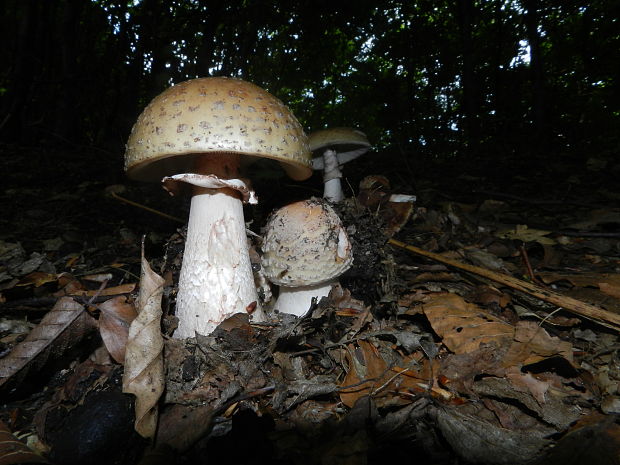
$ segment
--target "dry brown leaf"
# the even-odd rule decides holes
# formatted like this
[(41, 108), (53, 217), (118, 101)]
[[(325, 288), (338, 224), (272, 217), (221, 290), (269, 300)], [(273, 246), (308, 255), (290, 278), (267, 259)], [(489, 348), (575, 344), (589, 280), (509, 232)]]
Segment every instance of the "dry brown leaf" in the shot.
[(600, 282), (598, 284), (601, 291), (606, 294), (617, 299), (620, 299), (620, 282), (612, 284), (607, 282)]
[(537, 379), (530, 373), (524, 373), (517, 367), (511, 367), (505, 371), (506, 377), (510, 382), (514, 389), (529, 392), (536, 401), (541, 405), (545, 403), (545, 396), (550, 387), (550, 383), (542, 380)]
[(236, 313), (231, 316), (218, 325), (218, 328), (227, 331), (232, 331), (236, 329), (241, 330), (247, 333), (251, 333), (252, 330), (249, 319), (249, 315), (246, 313)]
[(512, 340), (514, 333), (514, 327), (487, 312), (475, 305), (467, 302), (459, 296), (454, 294), (441, 294), (432, 296), (423, 306), (423, 310), (433, 329), (442, 339), (444, 344), (453, 352), (459, 354), (471, 352), (477, 350), (481, 343), (495, 343), (499, 348)]
[(397, 383), (397, 394), (402, 395), (411, 394), (410, 400), (423, 393), (429, 393), (432, 397), (440, 399), (443, 401), (452, 401), (456, 399), (454, 393), (442, 388), (439, 384), (437, 377), (439, 370), (439, 362), (436, 360), (430, 360), (420, 353), (416, 354), (415, 353), (406, 357), (403, 361), (406, 366), (416, 366), (416, 369), (407, 369), (397, 366), (391, 368), (389, 374), (390, 378), (398, 374)]
[(50, 356), (56, 357), (62, 354), (68, 348), (73, 346), (95, 328), (94, 320), (84, 311), (83, 306), (68, 297), (63, 297), (57, 301), (55, 305), (21, 343), (14, 347), (8, 355), (0, 360), (0, 386), (6, 388), (5, 384), (10, 380), (12, 387), (18, 384), (30, 370), (42, 367)]
[(39, 271), (35, 271), (21, 278), (15, 287), (21, 287), (33, 285), (36, 287), (39, 287), (47, 283), (54, 282), (58, 279), (56, 274), (48, 273)]
[(514, 341), (511, 345), (503, 361), (503, 366), (521, 366), (531, 364), (553, 356), (561, 356), (571, 363), (573, 360), (573, 352), (571, 343), (549, 335), (546, 330), (533, 321), (520, 321), (515, 328)]
[(458, 282), (460, 279), (457, 274), (444, 271), (442, 272), (424, 272), (417, 274), (411, 282), (414, 283), (441, 282)]
[(414, 201), (401, 201), (397, 202), (393, 201), (388, 201), (379, 212), (385, 222), (385, 233), (388, 237), (392, 237), (406, 225), (412, 215), (414, 208)]
[(512, 300), (510, 295), (501, 291), (494, 287), (487, 285), (480, 285), (475, 287), (472, 293), (467, 297), (472, 301), (486, 306), (489, 305), (494, 304), (501, 308), (505, 308)]
[[(66, 276), (61, 279), (59, 277), (59, 285), (62, 285), (61, 289), (53, 294), (55, 297), (70, 296), (82, 296), (86, 297), (99, 296), (101, 297), (106, 296), (111, 296), (131, 293), (135, 290), (136, 284), (134, 283), (129, 283), (113, 287), (103, 289), (89, 290), (78, 280), (70, 276)], [(63, 286), (63, 281), (67, 282)]]
[[(186, 451), (200, 439), (207, 435), (212, 427), (212, 421), (215, 413), (212, 405), (208, 404), (200, 405), (190, 405), (172, 404), (161, 414), (160, 426), (157, 431), (157, 438), (155, 442), (158, 446), (168, 450), (181, 451)], [(175, 462), (175, 457), (170, 457), (170, 459), (162, 461), (152, 462), (166, 464)]]
[(156, 431), (158, 411), (157, 405), (164, 388), (163, 339), (160, 329), (161, 311), (161, 300), (163, 292), (163, 278), (153, 272), (144, 256), (144, 250), (142, 256), (142, 265), (138, 303), (137, 307), (138, 315), (130, 325), (125, 357), (125, 369), (123, 379), (123, 392), (136, 395), (135, 414), (135, 430), (142, 436), (146, 438), (153, 438)]
[(349, 350), (347, 354), (347, 360), (349, 364), (349, 370), (340, 386), (353, 386), (340, 392), (341, 401), (351, 409), (358, 399), (371, 393), (372, 390), (380, 386), (382, 377), (386, 375), (387, 365), (380, 355), (371, 343), (367, 341), (362, 340), (358, 342), (359, 347), (356, 348), (353, 344), (349, 344)]
[(49, 463), (45, 458), (35, 453), (22, 442), (17, 439), (12, 433), (6, 424), (0, 420), (0, 465), (24, 464), (37, 463)]
[(363, 301), (353, 298), (350, 291), (339, 284), (335, 284), (332, 288), (329, 294), (329, 297), (335, 307), (339, 310), (349, 310), (352, 316), (358, 315), (366, 311), (366, 307)]
[(531, 422), (536, 418), (552, 427), (557, 431), (562, 431), (579, 418), (584, 412), (588, 410), (584, 403), (581, 407), (572, 402), (563, 402), (568, 398), (580, 394), (572, 389), (562, 388), (558, 390), (550, 386), (544, 397), (544, 402), (540, 403), (533, 396), (531, 392), (520, 385), (516, 385), (509, 379), (489, 376), (481, 378), (474, 383), (473, 388), (476, 396), (493, 399), (503, 405), (503, 409), (512, 410), (515, 415), (514, 418), (522, 427)]
[(362, 330), (361, 329), (372, 321), (373, 317), (370, 311), (370, 306), (365, 306), (363, 301), (353, 298), (350, 291), (338, 284), (335, 284), (329, 294), (329, 297), (332, 303), (336, 308), (336, 314), (339, 316), (356, 318), (356, 320), (350, 327), (348, 333), (348, 338)]
[(560, 281), (567, 281), (572, 285), (578, 287), (588, 287), (599, 288), (602, 292), (615, 298), (620, 298), (620, 274), (608, 273), (581, 273), (579, 274), (569, 273), (540, 272), (536, 274), (542, 281), (548, 284)]
[(551, 231), (531, 229), (526, 225), (516, 225), (514, 229), (510, 230), (500, 231), (495, 235), (501, 238), (516, 240), (520, 240), (526, 243), (529, 242), (537, 242), (544, 245), (547, 244), (552, 245), (556, 243), (556, 241), (546, 236), (552, 233)]
[(69, 295), (74, 295), (75, 291), (80, 291), (85, 289), (84, 285), (81, 282), (71, 275), (67, 273), (63, 273), (59, 276), (58, 283), (59, 290), (51, 295), (55, 297), (61, 297)]
[(404, 294), (399, 297), (397, 303), (398, 307), (402, 310), (404, 310), (405, 314), (411, 315), (423, 313), (421, 305), (416, 304), (427, 302), (429, 298), (430, 291), (423, 289), (417, 289), (413, 292), (408, 294)]
[[(399, 399), (400, 393), (408, 394), (412, 392), (417, 393), (426, 391), (428, 387), (430, 370), (426, 361), (419, 366), (419, 371), (407, 368), (395, 367), (388, 369), (387, 364), (373, 344), (364, 340), (359, 340), (357, 349), (353, 344), (349, 345), (346, 357), (349, 367), (347, 374), (342, 382), (340, 387), (347, 387), (340, 391), (340, 399), (347, 406), (351, 408), (361, 398), (368, 395), (372, 395), (374, 399), (390, 396), (400, 403), (408, 403), (412, 398)], [(414, 355), (404, 361), (404, 363), (414, 362)], [(433, 393), (437, 395), (442, 395), (438, 392)]]
[(466, 463), (495, 464), (520, 464), (531, 463), (533, 458), (537, 457), (543, 449), (549, 445), (551, 441), (545, 438), (544, 434), (533, 428), (526, 428), (513, 430), (501, 427), (491, 420), (485, 419), (477, 414), (478, 406), (469, 403), (464, 405), (455, 407), (440, 406), (431, 410), (432, 417), (445, 439)]
[(78, 254), (72, 254), (68, 256), (68, 259), (66, 263), (65, 264), (65, 268), (68, 269), (69, 269), (74, 266), (76, 262), (80, 259), (80, 255)]
[(99, 328), (101, 337), (108, 351), (115, 361), (124, 365), (126, 347), (130, 325), (137, 315), (137, 313), (133, 303), (127, 301), (126, 296), (117, 296), (102, 303), (98, 307), (101, 312), (99, 319)]
[(100, 290), (78, 290), (70, 295), (77, 296), (107, 296), (123, 294), (127, 294), (133, 292), (136, 286), (136, 283), (130, 283)]
[(441, 383), (453, 390), (462, 393), (471, 393), (473, 384), (476, 378), (482, 375), (487, 375), (504, 376), (505, 369), (501, 367), (502, 355), (507, 349), (494, 344), (483, 346), (477, 350), (462, 354), (449, 354), (441, 358), (439, 370), (435, 371)]

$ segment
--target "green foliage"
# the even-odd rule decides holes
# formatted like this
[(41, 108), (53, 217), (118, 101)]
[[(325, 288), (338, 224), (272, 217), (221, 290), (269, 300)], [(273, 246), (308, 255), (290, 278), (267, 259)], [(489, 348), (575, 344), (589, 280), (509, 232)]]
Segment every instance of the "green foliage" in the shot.
[[(286, 102), (309, 131), (329, 126), (359, 126), (378, 147), (395, 148), (401, 153), (434, 158), (502, 153), (573, 152), (596, 149), (617, 153), (620, 105), (618, 64), (620, 60), (620, 4), (614, 0), (571, 1), (503, 0), (420, 0), (415, 2), (400, 0), (341, 2), (318, 0), (229, 1), (221, 0), (73, 0), (39, 1), (5, 0), (4, 14), (0, 20), (2, 46), (0, 60), (10, 65), (0, 69), (0, 134), (4, 140), (34, 140), (52, 138), (106, 145), (120, 151), (133, 120), (150, 99), (172, 83), (199, 76), (222, 75), (239, 77), (259, 84)], [(525, 40), (531, 47), (531, 61), (515, 60)]]

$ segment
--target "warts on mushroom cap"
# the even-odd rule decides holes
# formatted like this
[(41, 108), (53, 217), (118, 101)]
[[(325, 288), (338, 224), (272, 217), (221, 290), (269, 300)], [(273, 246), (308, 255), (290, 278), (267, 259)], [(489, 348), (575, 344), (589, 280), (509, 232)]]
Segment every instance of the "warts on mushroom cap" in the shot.
[(276, 284), (289, 287), (319, 284), (330, 280), (345, 272), (352, 265), (353, 259), (350, 241), (338, 215), (328, 204), (321, 200), (313, 199), (287, 205), (271, 214), (266, 227), (262, 248), (263, 252), (262, 265), (267, 277)]
[[(218, 324), (235, 313), (252, 311), (252, 318), (259, 322), (265, 315), (257, 304), (258, 298), (247, 246), (242, 201), (257, 203), (249, 182), (252, 159), (267, 158), (279, 161), (292, 179), (303, 180), (311, 175), (311, 156), (305, 134), (296, 118), (277, 98), (253, 84), (238, 79), (218, 78), (203, 78), (182, 82), (164, 91), (147, 106), (136, 122), (129, 137), (125, 155), (125, 168), (130, 179), (159, 182), (165, 175), (164, 186), (172, 192), (180, 182), (191, 184), (193, 193), (176, 303), (176, 315), (179, 321), (174, 337), (183, 338), (212, 332)], [(242, 171), (246, 171), (245, 178), (241, 178)]]

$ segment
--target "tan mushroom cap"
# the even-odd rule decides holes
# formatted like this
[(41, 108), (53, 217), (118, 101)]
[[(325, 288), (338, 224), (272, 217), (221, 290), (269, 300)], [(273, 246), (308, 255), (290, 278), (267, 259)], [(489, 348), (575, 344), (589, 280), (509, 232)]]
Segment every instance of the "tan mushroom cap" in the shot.
[(312, 199), (294, 203), (281, 208), (273, 213), (268, 220), (262, 246), (263, 253), (261, 265), (266, 276), (275, 284), (287, 287), (297, 287), (321, 284), (337, 277), (346, 271), (352, 264), (353, 258), (351, 245), (340, 219), (334, 210), (322, 200)]
[(164, 176), (187, 172), (191, 172), (195, 158), (206, 153), (236, 153), (250, 156), (244, 163), (255, 157), (269, 158), (279, 161), (289, 176), (296, 180), (305, 180), (312, 174), (311, 155), (306, 136), (300, 124), (290, 110), (279, 100), (258, 86), (242, 80), (222, 77), (211, 77), (188, 80), (172, 86), (153, 99), (144, 110), (133, 127), (126, 146), (125, 159), (125, 170), (131, 179), (147, 181), (159, 181)]
[(363, 132), (353, 128), (345, 127), (335, 127), (312, 132), (309, 136), (310, 151), (314, 152), (321, 149), (332, 148), (337, 149), (338, 152), (344, 152), (362, 147), (370, 147), (371, 145), (366, 136)]

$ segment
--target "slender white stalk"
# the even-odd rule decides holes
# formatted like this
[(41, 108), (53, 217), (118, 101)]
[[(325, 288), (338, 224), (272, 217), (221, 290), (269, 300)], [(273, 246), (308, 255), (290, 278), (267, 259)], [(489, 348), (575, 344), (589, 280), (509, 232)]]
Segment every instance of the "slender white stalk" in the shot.
[(337, 283), (337, 280), (332, 280), (328, 282), (316, 285), (297, 287), (289, 287), (279, 286), (279, 295), (274, 305), (274, 309), (284, 313), (293, 314), (297, 316), (302, 316), (307, 313), (311, 306), (312, 298), (316, 297), (317, 302), (323, 297), (328, 295), (331, 290), (333, 284)]
[(344, 196), (341, 184), (341, 178), (334, 178), (324, 183), (324, 198), (328, 201), (334, 203), (341, 202), (344, 198)]
[(341, 201), (345, 198), (342, 190), (341, 181), (342, 173), (340, 169), (337, 154), (334, 150), (326, 149), (323, 155), (323, 159), (324, 171), (323, 175), (324, 185), (324, 193), (323, 197), (328, 201), (336, 203)]
[(242, 204), (241, 200), (220, 190), (209, 190), (193, 196), (192, 200), (183, 262), (179, 280), (179, 289), (177, 297), (176, 312), (179, 322), (178, 328), (173, 335), (177, 338), (195, 337), (195, 332), (205, 335), (210, 333), (225, 319), (238, 312), (246, 312), (246, 308), (254, 301), (258, 304), (253, 316), (257, 319), (262, 316), (252, 272), (248, 251)]

